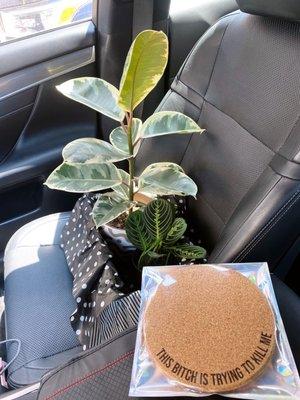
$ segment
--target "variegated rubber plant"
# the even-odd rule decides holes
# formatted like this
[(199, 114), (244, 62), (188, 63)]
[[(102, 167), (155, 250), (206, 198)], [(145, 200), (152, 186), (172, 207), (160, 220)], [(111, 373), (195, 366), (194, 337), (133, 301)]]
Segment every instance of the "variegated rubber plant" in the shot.
[[(112, 189), (99, 197), (94, 207), (93, 218), (97, 227), (110, 222), (125, 212), (129, 213), (138, 205), (135, 199), (137, 193), (145, 194), (151, 197), (166, 195), (196, 196), (197, 187), (193, 180), (187, 176), (179, 165), (169, 162), (163, 162), (151, 164), (143, 171), (139, 177), (135, 177), (135, 160), (142, 140), (149, 138), (163, 135), (201, 133), (202, 129), (190, 118), (181, 113), (164, 111), (155, 113), (143, 123), (140, 119), (134, 117), (134, 111), (157, 84), (164, 72), (168, 58), (168, 38), (162, 31), (147, 30), (140, 33), (133, 42), (127, 56), (119, 89), (99, 78), (85, 77), (72, 79), (56, 87), (62, 94), (95, 110), (119, 122), (120, 126), (114, 129), (110, 134), (110, 143), (94, 138), (83, 138), (72, 141), (63, 150), (63, 163), (55, 169), (47, 179), (46, 184), (49, 188), (78, 193), (93, 192)], [(116, 167), (113, 163), (128, 159), (129, 173)]]

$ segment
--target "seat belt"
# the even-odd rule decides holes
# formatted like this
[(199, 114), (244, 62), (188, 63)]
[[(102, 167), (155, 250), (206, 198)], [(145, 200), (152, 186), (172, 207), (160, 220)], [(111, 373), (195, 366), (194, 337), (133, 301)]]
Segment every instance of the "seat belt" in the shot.
[(132, 39), (134, 40), (139, 33), (144, 30), (153, 28), (153, 14), (154, 0), (133, 0), (133, 10), (132, 33)]
[[(133, 9), (132, 32), (132, 40), (134, 40), (139, 33), (144, 30), (151, 29), (153, 28), (153, 14), (154, 0), (133, 0)], [(142, 118), (143, 113), (144, 101), (136, 108), (135, 113), (135, 117)]]

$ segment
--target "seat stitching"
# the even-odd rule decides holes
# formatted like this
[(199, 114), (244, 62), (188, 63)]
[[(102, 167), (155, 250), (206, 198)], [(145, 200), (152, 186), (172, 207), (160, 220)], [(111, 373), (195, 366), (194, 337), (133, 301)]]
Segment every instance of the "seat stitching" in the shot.
[[(178, 76), (178, 78), (179, 80), (183, 72), (188, 61), (194, 52), (195, 49), (197, 48), (200, 41), (207, 31), (211, 30), (213, 26), (217, 25), (221, 20), (228, 18), (229, 21), (223, 33), (224, 34), (228, 26), (232, 21), (231, 22), (230, 19), (233, 20), (234, 20), (235, 13), (233, 13), (224, 16), (220, 18), (219, 19), (214, 25), (209, 28), (208, 29), (197, 41), (194, 45), (186, 58), (180, 68)], [(223, 35), (220, 41), (220, 45), (223, 38)]]
[(202, 196), (198, 194), (198, 198), (200, 197), (205, 204), (212, 210), (219, 219), (223, 225), (223, 229), (226, 223), (223, 219), (214, 208), (204, 197), (205, 196)]
[(289, 210), (292, 206), (296, 203), (300, 196), (300, 188), (293, 195), (277, 212), (268, 222), (257, 234), (239, 254), (235, 257), (234, 261), (238, 261), (245, 258), (253, 249), (266, 235)]
[(9, 253), (13, 252), (19, 249), (26, 248), (35, 248), (46, 247), (50, 247), (55, 246), (60, 247), (60, 244), (58, 243), (53, 243), (51, 244), (39, 244), (25, 245), (17, 246), (13, 249), (9, 251)]
[[(203, 101), (203, 103), (202, 107), (206, 106), (205, 105), (205, 103), (207, 103), (219, 110), (219, 111), (233, 120), (240, 126), (244, 129), (246, 133), (249, 133), (252, 137), (260, 142), (257, 138), (244, 128), (236, 121), (230, 116), (225, 113), (221, 110), (216, 107), (216, 106), (205, 99), (199, 94), (200, 95)], [(212, 206), (205, 200), (203, 196), (200, 197), (205, 201), (220, 219), (225, 225), (226, 223), (226, 221), (224, 221)], [(180, 93), (173, 89), (175, 93), (185, 99), (185, 97)], [(265, 147), (273, 153), (275, 152), (267, 146), (262, 142), (261, 142)], [(236, 207), (232, 212), (231, 215), (233, 214), (235, 210), (239, 205), (238, 203)], [(195, 106), (199, 108), (200, 107), (194, 104), (195, 103), (191, 103)], [(186, 148), (185, 152), (184, 156), (185, 155), (188, 149)], [(220, 252), (223, 250), (226, 245), (225, 245)], [(181, 164), (183, 160), (183, 157), (180, 163)], [(246, 219), (248, 218), (250, 214), (249, 214)], [(244, 197), (242, 197), (241, 201)], [(250, 187), (249, 191), (251, 189)], [(246, 192), (245, 196), (247, 194)], [(190, 140), (189, 143), (190, 145)], [(230, 238), (229, 241), (231, 240)]]
[[(203, 102), (205, 102), (209, 104), (213, 107), (214, 107), (222, 113), (230, 118), (235, 122), (255, 139), (262, 144), (269, 150), (274, 154), (276, 154), (276, 152), (268, 147), (267, 145), (246, 129), (237, 121), (231, 116), (227, 114), (223, 111), (221, 110), (215, 105), (206, 99), (199, 93), (195, 91), (195, 90), (184, 83), (184, 82), (180, 81), (180, 83), (184, 84), (187, 88), (193, 91), (202, 98)], [(220, 254), (232, 239), (236, 233), (241, 227), (245, 222), (250, 217), (254, 210), (252, 210), (243, 221), (239, 226), (237, 230), (224, 245), (222, 248), (215, 257), (218, 257)], [(234, 262), (235, 261), (241, 256), (243, 252), (247, 250), (248, 246), (245, 248), (234, 258)], [(278, 182), (276, 182), (264, 197), (259, 204), (261, 204), (266, 197), (271, 191)], [(175, 92), (183, 98), (185, 98), (183, 95), (174, 89), (173, 88), (174, 92)], [(196, 104), (192, 103), (196, 106), (198, 106)], [(236, 208), (237, 208), (239, 204), (238, 204)], [(235, 211), (234, 209), (233, 212)]]
[[(293, 205), (298, 199), (299, 197), (297, 198), (293, 201), (294, 198), (299, 192), (299, 190), (293, 194), (293, 195), (287, 202), (282, 205), (282, 206), (272, 218), (268, 222), (255, 236), (241, 252), (235, 257), (234, 261), (235, 261), (241, 257), (244, 257), (249, 254), (249, 253), (261, 240), (272, 228), (286, 213)], [(284, 212), (280, 215), (282, 211), (291, 201), (292, 202)], [(279, 216), (277, 220), (275, 219)]]
[[(229, 20), (229, 21), (225, 28), (223, 32), (216, 52), (214, 61), (210, 75), (208, 80), (206, 89), (203, 100), (205, 99), (206, 94), (210, 86), (213, 74), (216, 64), (221, 46), (222, 46), (223, 39), (227, 30), (228, 27), (232, 21), (233, 20)], [(189, 147), (191, 141), (194, 135), (195, 134), (192, 134), (187, 144), (184, 152), (180, 162), (179, 164), (181, 165), (185, 157)], [(199, 115), (197, 119), (198, 124), (202, 114), (204, 103), (204, 101), (203, 102), (200, 108), (198, 105), (199, 111)], [(194, 90), (191, 88), (187, 85), (184, 85), (188, 88)], [(181, 80), (179, 81), (183, 83)]]
[[(52, 222), (56, 220), (57, 220), (57, 222), (63, 221), (69, 219), (69, 214), (68, 216), (64, 216), (57, 218), (58, 217), (54, 217), (50, 219), (48, 219), (48, 216), (43, 217), (44, 221), (40, 221), (40, 223), (33, 226), (29, 231), (30, 232), (26, 232), (26, 235), (34, 230), (39, 228), (47, 223)], [(23, 226), (26, 227), (26, 225)]]
[(92, 378), (96, 375), (100, 374), (112, 368), (126, 359), (134, 354), (134, 350), (130, 350), (130, 351), (122, 355), (122, 356), (106, 365), (103, 367), (97, 369), (74, 381), (65, 387), (58, 390), (49, 396), (46, 397), (45, 400), (49, 400), (52, 399), (58, 395), (64, 393), (70, 389), (81, 384), (82, 383)]
[[(11, 380), (14, 380), (10, 377), (18, 371), (23, 368), (28, 368), (35, 369), (32, 367), (28, 367), (27, 365), (32, 362), (49, 358), (56, 356), (65, 352), (71, 350), (78, 348), (82, 348), (82, 346), (80, 345), (75, 345), (77, 346), (70, 347), (66, 349), (64, 349), (56, 353), (51, 354), (43, 357), (37, 357), (28, 361), (24, 364), (20, 366), (14, 370), (13, 371), (9, 371), (9, 373), (8, 375)], [(53, 369), (51, 367), (47, 369), (49, 370)]]
[[(20, 233), (18, 234), (22, 233), (21, 240), (23, 240), (24, 236), (26, 236), (30, 233), (37, 229), (38, 229), (47, 222), (53, 222), (56, 218), (58, 222), (62, 221), (62, 222), (68, 219), (69, 219), (70, 216), (68, 215), (63, 215), (57, 218), (57, 214), (53, 214), (53, 216), (50, 220), (49, 216), (42, 217), (40, 223), (35, 225), (29, 230), (26, 232), (19, 232)], [(26, 224), (19, 230), (26, 230), (22, 228), (25, 228), (27, 224)], [(11, 239), (18, 233), (18, 230), (12, 237)], [(20, 246), (18, 247), (22, 247), (24, 246)], [(42, 221), (43, 220), (45, 221)], [(27, 228), (28, 230), (28, 227)]]
[[(251, 216), (259, 205), (261, 205), (277, 184), (281, 181), (282, 177), (280, 177), (272, 186), (265, 195), (260, 201), (257, 205), (257, 207), (252, 209), (243, 220), (239, 225), (235, 231), (226, 242), (216, 255), (215, 257), (218, 257), (220, 254), (230, 242), (236, 235), (241, 228)], [(246, 192), (245, 197), (247, 194)], [(236, 209), (238, 207), (237, 205)]]
[[(199, 109), (199, 111), (202, 107), (202, 105), (200, 106), (194, 103), (189, 99), (184, 96), (178, 91), (174, 88), (172, 86), (171, 91), (175, 93), (181, 97), (186, 101), (193, 105), (195, 107)], [(203, 96), (199, 95), (200, 96), (202, 100), (204, 100)], [(193, 89), (189, 87), (187, 88), (190, 89), (193, 91)], [(178, 82), (182, 83), (181, 81)], [(199, 93), (195, 92), (196, 93), (198, 94)]]
[[(220, 50), (221, 49), (223, 40), (228, 27), (232, 21), (230, 19), (224, 30), (221, 37), (217, 51), (215, 57), (211, 72), (209, 77), (205, 93), (203, 98), (203, 102), (201, 106), (202, 107), (196, 106), (199, 110), (199, 115), (197, 119), (197, 123), (199, 124), (199, 121), (201, 117), (204, 106), (205, 100), (205, 96), (210, 86), (213, 74), (216, 64)], [(191, 134), (190, 138), (183, 153), (182, 157), (179, 164), (181, 165), (188, 151), (191, 141), (195, 134)], [(216, 211), (209, 203), (205, 201), (208, 206), (212, 209), (217, 216), (222, 222), (224, 225), (224, 222), (220, 215), (216, 212)], [(196, 91), (185, 84), (180, 80), (185, 86), (197, 93)], [(186, 98), (180, 94), (184, 99)], [(201, 198), (204, 200), (202, 195)]]
[(113, 344), (115, 341), (123, 338), (130, 334), (134, 333), (135, 332), (137, 328), (136, 327), (132, 327), (128, 329), (127, 329), (116, 336), (86, 351), (82, 352), (74, 358), (56, 368), (50, 373), (49, 374), (44, 376), (42, 384), (40, 390), (40, 392), (43, 386), (43, 385), (47, 383), (52, 377), (58, 373), (62, 372), (64, 369), (70, 367), (70, 366), (75, 364), (85, 358), (95, 354), (96, 353), (100, 350), (107, 348), (107, 346)]
[(255, 139), (262, 144), (267, 148), (274, 154), (277, 154), (275, 153), (277, 152), (272, 149), (265, 143), (259, 138), (254, 134), (251, 132), (246, 128), (243, 125), (230, 115), (226, 113), (219, 108), (214, 104), (205, 98), (204, 101), (205, 102), (209, 104), (213, 107), (215, 108), (222, 113), (230, 118), (235, 122), (246, 132)]
[[(255, 236), (248, 244), (246, 247), (249, 247), (256, 241), (261, 239), (259, 237), (262, 232), (263, 234), (266, 229), (269, 233), (269, 231), (277, 222), (282, 216), (286, 214), (286, 213), (293, 205), (298, 199), (297, 194), (298, 196), (300, 192), (299, 188), (289, 199), (289, 200), (284, 203), (276, 213), (268, 222)], [(245, 248), (245, 249), (241, 251), (241, 253), (247, 250), (247, 248)], [(283, 215), (279, 215), (281, 214), (284, 209)], [(276, 217), (280, 216), (279, 217), (279, 218)]]
[[(200, 95), (197, 91), (185, 83), (181, 80), (181, 76), (184, 70), (185, 65), (188, 60), (197, 46), (198, 42), (196, 44), (193, 48), (191, 52), (185, 61), (185, 62), (179, 75), (178, 80), (188, 88), (198, 94), (205, 100), (205, 97), (209, 89), (216, 64), (220, 50), (222, 46), (223, 40), (226, 32), (229, 26), (232, 22), (234, 19), (233, 17), (227, 24), (221, 36), (217, 51), (216, 52), (210, 75), (208, 79), (207, 86), (205, 91), (204, 96)], [(202, 108), (198, 107), (200, 110), (198, 120), (199, 121), (203, 107), (203, 103), (201, 107)]]
[[(205, 98), (205, 95), (203, 95), (196, 91), (192, 88), (185, 84), (185, 83), (181, 81), (179, 82), (183, 84), (184, 85), (189, 89), (195, 92), (203, 101), (204, 102), (209, 104), (216, 109), (231, 119), (236, 123), (246, 132), (255, 139), (262, 144), (267, 148), (274, 154), (278, 153), (272, 149), (258, 137), (243, 126), (243, 125), (230, 115), (225, 112), (219, 108), (214, 104)], [(172, 90), (186, 100), (187, 100), (180, 92), (173, 88)], [(199, 108), (201, 108), (198, 106), (190, 101), (193, 105)], [(203, 103), (202, 106), (203, 108)]]

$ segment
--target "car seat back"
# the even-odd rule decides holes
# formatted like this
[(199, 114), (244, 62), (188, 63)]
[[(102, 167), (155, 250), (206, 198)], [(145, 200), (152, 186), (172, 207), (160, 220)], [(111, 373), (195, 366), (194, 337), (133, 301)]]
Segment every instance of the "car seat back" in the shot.
[(201, 230), (201, 236), (211, 253), (210, 260), (216, 262), (267, 261), (273, 269), (292, 245), (299, 234), (300, 148), (300, 28), (300, 9), (298, 0), (278, 0), (275, 5), (272, 1), (239, 0), (239, 5), (245, 12), (238, 11), (221, 18), (195, 45), (158, 109), (181, 111), (193, 118), (206, 132), (202, 134), (167, 136), (144, 141), (136, 164), (141, 169), (150, 163), (166, 160), (179, 163), (198, 185), (199, 191), (196, 201), (191, 200), (189, 206), (190, 216)]

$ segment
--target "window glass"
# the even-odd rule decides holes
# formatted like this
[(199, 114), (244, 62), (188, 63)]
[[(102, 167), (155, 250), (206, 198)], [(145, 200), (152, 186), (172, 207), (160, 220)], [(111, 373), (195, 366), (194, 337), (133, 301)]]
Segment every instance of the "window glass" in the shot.
[(0, 0), (0, 43), (10, 40), (22, 37), (42, 31), (51, 29), (82, 20), (92, 18), (92, 4), (93, 0)]

